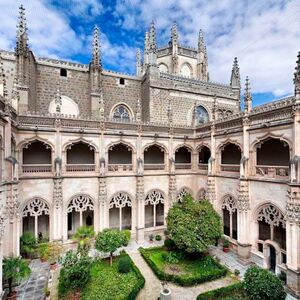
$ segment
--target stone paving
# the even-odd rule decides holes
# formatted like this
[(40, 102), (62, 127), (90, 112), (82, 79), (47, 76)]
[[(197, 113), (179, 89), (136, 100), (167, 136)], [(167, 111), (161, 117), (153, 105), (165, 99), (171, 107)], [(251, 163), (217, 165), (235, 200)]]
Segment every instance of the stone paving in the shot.
[(48, 279), (50, 268), (48, 263), (46, 262), (42, 263), (39, 259), (35, 259), (31, 261), (30, 265), (29, 265), (32, 271), (30, 276), (27, 280), (23, 281), (17, 289), (18, 290), (18, 294), (17, 299), (20, 300), (40, 300), (44, 299), (44, 289), (46, 286)]

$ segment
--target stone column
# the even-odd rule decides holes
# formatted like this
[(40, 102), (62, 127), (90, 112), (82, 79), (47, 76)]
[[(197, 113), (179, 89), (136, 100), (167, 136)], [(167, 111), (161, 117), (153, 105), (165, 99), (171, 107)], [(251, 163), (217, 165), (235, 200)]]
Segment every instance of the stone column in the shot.
[(250, 152), (249, 137), (249, 125), (248, 114), (247, 111), (243, 119), (243, 152), (240, 165), (241, 169), (240, 174), (239, 190), (237, 207), (238, 217), (237, 215), (238, 231), (238, 254), (242, 262), (247, 263), (247, 260), (250, 256), (251, 247), (249, 229), (250, 231), (250, 206), (249, 183), (248, 179), (249, 171), (249, 164), (248, 164)]
[(50, 235), (50, 240), (63, 240), (63, 209), (63, 196), (62, 183), (63, 179), (60, 177), (54, 177), (53, 180), (53, 217), (51, 218), (53, 223), (51, 224), (52, 230), (51, 229), (52, 235), (51, 237)]
[(209, 164), (208, 168), (207, 187), (207, 197), (213, 205), (215, 205), (216, 197), (216, 186), (215, 182), (216, 166), (216, 153), (215, 134), (215, 126), (214, 123), (211, 127), (211, 156), (208, 163)]
[(136, 236), (136, 240), (139, 244), (144, 242), (144, 237), (145, 219), (145, 215), (144, 194), (144, 177), (141, 175), (137, 175), (136, 180), (136, 200), (137, 206), (136, 213), (137, 219)]
[[(108, 210), (107, 190), (106, 181), (106, 176), (100, 176), (98, 180), (99, 180), (99, 202), (98, 200), (99, 206), (99, 212), (100, 224), (99, 231), (101, 231), (104, 229), (109, 227), (109, 220), (108, 215), (109, 217)], [(101, 163), (100, 161), (100, 165), (101, 167)]]

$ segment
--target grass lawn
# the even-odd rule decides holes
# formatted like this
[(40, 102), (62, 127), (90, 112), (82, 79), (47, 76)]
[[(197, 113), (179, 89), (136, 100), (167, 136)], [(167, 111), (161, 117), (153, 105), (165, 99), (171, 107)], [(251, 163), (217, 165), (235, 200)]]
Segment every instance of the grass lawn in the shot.
[(115, 257), (113, 261), (113, 266), (109, 266), (109, 261), (104, 260), (100, 260), (94, 263), (91, 270), (91, 278), (81, 294), (81, 300), (112, 300), (110, 299), (120, 300), (135, 299), (136, 295), (140, 289), (144, 286), (144, 279), (138, 269), (134, 266), (132, 270), (128, 273), (122, 274), (118, 272), (118, 265), (119, 257)]
[(167, 263), (165, 258), (168, 253), (173, 252), (161, 247), (160, 247), (146, 249), (140, 248), (140, 252), (148, 264), (160, 280), (164, 280), (171, 281), (180, 285), (185, 286), (193, 285), (212, 280), (219, 278), (226, 275), (227, 271), (225, 267), (221, 265), (210, 256), (206, 255), (199, 256), (195, 258), (185, 258), (179, 259), (178, 263)]
[(247, 298), (243, 289), (242, 283), (237, 283), (232, 285), (214, 290), (201, 294), (197, 297), (197, 300), (217, 300), (215, 299), (222, 300), (245, 300), (249, 299)]

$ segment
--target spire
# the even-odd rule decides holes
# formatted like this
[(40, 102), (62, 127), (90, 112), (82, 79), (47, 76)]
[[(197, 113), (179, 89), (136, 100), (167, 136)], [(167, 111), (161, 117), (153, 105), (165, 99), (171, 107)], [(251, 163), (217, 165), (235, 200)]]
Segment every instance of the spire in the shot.
[(150, 48), (149, 32), (147, 30), (145, 34), (144, 45), (144, 51), (145, 53), (149, 52)]
[(250, 81), (247, 75), (246, 80), (245, 88), (244, 103), (244, 111), (246, 112), (250, 112), (252, 109), (252, 98), (250, 85)]
[(150, 25), (149, 37), (149, 41), (150, 51), (156, 53), (156, 33), (154, 21), (152, 21)]
[(141, 122), (141, 112), (142, 114), (141, 110), (141, 106), (140, 99), (137, 100), (136, 116), (136, 120), (137, 122)]
[(102, 67), (101, 56), (100, 39), (100, 33), (99, 29), (97, 25), (95, 25), (93, 35), (93, 42), (92, 59), (92, 64), (94, 67), (98, 67), (100, 68)]
[(202, 29), (199, 30), (198, 41), (198, 52), (202, 52), (204, 53), (206, 52), (206, 48), (204, 39), (204, 35)]
[(17, 30), (17, 38), (16, 47), (15, 49), (16, 55), (27, 55), (28, 51), (28, 44), (27, 29), (25, 13), (25, 9), (22, 4), (21, 6), (20, 4), (19, 11), (18, 21)]
[(237, 57), (235, 57), (234, 60), (231, 76), (231, 80), (230, 83), (231, 87), (235, 87), (240, 88), (241, 84), (240, 83), (240, 72)]
[(208, 68), (208, 59), (206, 46), (205, 44), (203, 31), (200, 28), (199, 32), (198, 41), (197, 61), (197, 71), (198, 79), (205, 82), (209, 81)]
[(173, 45), (178, 43), (178, 34), (177, 25), (175, 21), (172, 26), (171, 33), (171, 41)]
[(141, 75), (142, 72), (141, 67), (141, 53), (139, 47), (136, 51), (136, 74), (137, 76)]
[(300, 53), (299, 51), (297, 58), (296, 66), (294, 76), (295, 93), (296, 100), (299, 101), (300, 101)]
[(59, 113), (57, 114), (61, 113), (61, 107), (62, 103), (60, 91), (58, 88), (57, 91), (55, 98), (56, 112), (57, 113)]

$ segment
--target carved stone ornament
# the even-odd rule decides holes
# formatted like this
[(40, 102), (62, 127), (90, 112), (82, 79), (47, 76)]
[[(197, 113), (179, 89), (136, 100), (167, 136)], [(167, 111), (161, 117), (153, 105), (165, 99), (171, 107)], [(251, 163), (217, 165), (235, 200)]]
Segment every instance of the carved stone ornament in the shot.
[(282, 227), (285, 227), (285, 223), (283, 214), (273, 205), (269, 204), (270, 205), (265, 206), (259, 211), (257, 219), (259, 221), (263, 221), (268, 224), (272, 226), (279, 226), (281, 223)]
[(69, 204), (68, 207), (67, 211), (68, 213), (73, 211), (74, 210), (77, 212), (83, 212), (89, 209), (90, 210), (94, 210), (94, 205), (92, 199), (88, 196), (84, 195), (80, 195), (75, 197), (74, 197)]
[(151, 204), (152, 205), (156, 205), (160, 203), (164, 203), (164, 198), (163, 194), (159, 191), (154, 190), (154, 191), (151, 192), (146, 196), (145, 201), (145, 205)]
[(237, 209), (237, 201), (233, 196), (228, 194), (229, 195), (225, 195), (222, 200), (222, 209), (224, 209), (228, 210), (230, 214), (234, 213)]
[(300, 226), (300, 191), (294, 190), (290, 191), (288, 191), (288, 199), (286, 207), (286, 219), (292, 222), (298, 223)]
[(130, 207), (132, 206), (132, 203), (129, 195), (125, 193), (121, 192), (119, 193), (117, 193), (110, 201), (109, 205), (109, 209), (113, 208), (114, 207), (119, 208), (123, 208), (127, 206)]
[(43, 199), (39, 198), (35, 198), (29, 202), (24, 208), (22, 212), (22, 217), (28, 217), (26, 216), (37, 217), (43, 215), (49, 215), (50, 213), (49, 207), (48, 205)]
[(53, 199), (56, 210), (57, 209), (61, 208), (63, 203), (62, 183), (62, 179), (60, 178), (55, 178), (53, 184), (54, 182), (53, 195)]
[(192, 194), (191, 190), (185, 187), (184, 187), (178, 192), (177, 196), (177, 200), (179, 203), (183, 201), (184, 197), (189, 195), (190, 197)]
[(237, 206), (240, 211), (248, 211), (250, 208), (249, 189), (247, 181), (240, 180), (239, 191)]

